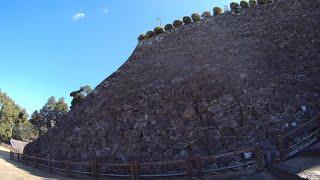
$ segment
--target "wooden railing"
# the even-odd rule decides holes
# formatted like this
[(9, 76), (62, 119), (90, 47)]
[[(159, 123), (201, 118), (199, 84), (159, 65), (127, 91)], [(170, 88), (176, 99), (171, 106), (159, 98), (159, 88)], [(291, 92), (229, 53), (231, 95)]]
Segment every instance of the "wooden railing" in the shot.
[[(258, 170), (263, 169), (264, 165), (263, 154), (258, 144), (254, 147), (246, 148), (242, 150), (217, 155), (202, 157), (195, 157), (184, 160), (170, 161), (161, 162), (141, 163), (136, 161), (124, 164), (111, 164), (103, 162), (103, 163), (95, 161), (85, 162), (72, 162), (68, 160), (63, 161), (53, 160), (49, 158), (40, 158), (36, 156), (32, 156), (10, 152), (10, 160), (16, 160), (30, 166), (47, 169), (50, 172), (58, 172), (62, 173), (66, 176), (70, 176), (72, 174), (90, 175), (94, 179), (111, 177), (124, 178), (131, 178), (132, 180), (136, 180), (140, 177), (147, 178), (180, 177), (184, 177), (184, 179), (192, 179), (193, 176), (201, 177), (208, 174), (216, 174), (220, 172), (223, 172), (237, 168), (254, 168), (254, 170)], [(240, 165), (227, 166), (223, 166), (212, 169), (207, 168), (210, 163), (213, 163), (219, 159), (226, 158), (232, 158), (237, 155), (241, 155), (244, 153), (250, 153), (252, 156), (244, 162), (242, 161)]]
[[(255, 167), (255, 170), (259, 170), (263, 169), (265, 164), (264, 159), (264, 155), (260, 148), (259, 143), (256, 146), (233, 152), (211, 156), (193, 157), (185, 160), (169, 161), (162, 162), (140, 163), (136, 161), (124, 164), (111, 164), (104, 162), (91, 161), (89, 162), (72, 162), (68, 160), (63, 161), (53, 160), (49, 158), (40, 158), (37, 156), (31, 156), (17, 153), (10, 151), (10, 159), (18, 161), (37, 168), (44, 168), (51, 172), (59, 172), (64, 173), (66, 177), (74, 174), (91, 175), (93, 179), (96, 179), (104, 177), (131, 178), (132, 180), (136, 180), (140, 177), (181, 177), (185, 177), (185, 179), (192, 179), (193, 176), (201, 177), (208, 175), (216, 174), (237, 168), (242, 168)], [(320, 130), (320, 116), (317, 117), (303, 124), (294, 130), (284, 135), (280, 135), (278, 138), (278, 149), (280, 153), (280, 160), (283, 160), (293, 155), (314, 142), (319, 138)], [(245, 153), (250, 153), (250, 158), (246, 159), (242, 159), (241, 163), (236, 165), (225, 165), (209, 169), (209, 165), (219, 161), (219, 159), (234, 157)], [(298, 137), (299, 141), (295, 141)], [(120, 175), (119, 172), (123, 172)]]
[(294, 130), (284, 135), (279, 135), (278, 138), (278, 147), (280, 155), (280, 159), (278, 160), (284, 160), (296, 154), (303, 149), (308, 146), (315, 142), (316, 142), (319, 137), (320, 131), (320, 115), (318, 115), (318, 116), (303, 124)]

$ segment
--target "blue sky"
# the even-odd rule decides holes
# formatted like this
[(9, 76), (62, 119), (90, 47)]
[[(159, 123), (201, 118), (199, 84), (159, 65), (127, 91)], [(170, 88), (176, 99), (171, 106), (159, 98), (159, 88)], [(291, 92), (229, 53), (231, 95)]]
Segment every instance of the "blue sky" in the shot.
[(231, 0), (163, 0), (159, 1), (145, 0), (67, 0), (0, 0), (0, 89), (8, 94), (16, 103), (25, 108), (30, 115), (35, 109), (40, 109), (50, 96), (65, 97), (67, 102), (71, 101), (69, 93), (83, 85), (87, 84), (94, 87), (118, 68), (130, 55), (137, 43), (137, 35), (152, 29), (158, 25), (157, 18), (161, 18), (162, 24), (170, 23), (174, 20), (196, 12), (211, 11), (214, 6), (222, 7), (229, 4)]

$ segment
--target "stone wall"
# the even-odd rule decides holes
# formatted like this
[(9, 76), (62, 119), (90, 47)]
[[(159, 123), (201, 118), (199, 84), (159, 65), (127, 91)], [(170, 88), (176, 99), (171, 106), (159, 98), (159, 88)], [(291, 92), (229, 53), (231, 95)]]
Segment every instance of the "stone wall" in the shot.
[[(275, 136), (292, 129), (313, 117), (320, 111), (320, 54), (319, 50), (320, 44), (320, 4), (319, 0), (300, 1), (296, 0), (281, 0), (277, 2), (249, 9), (239, 14), (215, 16), (184, 26), (169, 33), (162, 34), (152, 39), (145, 40), (137, 46), (130, 58), (114, 73), (106, 79), (80, 104), (74, 107), (65, 120), (54, 128), (46, 135), (26, 147), (26, 154), (36, 153), (47, 157), (49, 153), (53, 159), (68, 159), (78, 161), (97, 159), (110, 162), (125, 162), (133, 160), (152, 161), (185, 159), (190, 156), (219, 154), (260, 143), (268, 158), (277, 154), (275, 147)], [(227, 159), (226, 163), (238, 160)]]

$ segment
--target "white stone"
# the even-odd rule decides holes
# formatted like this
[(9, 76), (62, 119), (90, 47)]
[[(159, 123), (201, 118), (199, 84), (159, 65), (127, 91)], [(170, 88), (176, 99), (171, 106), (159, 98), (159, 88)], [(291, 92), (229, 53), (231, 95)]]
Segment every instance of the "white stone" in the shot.
[(251, 152), (247, 152), (243, 154), (245, 159), (251, 159), (252, 155), (252, 153)]
[(297, 124), (296, 122), (292, 122), (291, 124), (294, 128), (295, 126), (296, 128)]
[(286, 128), (289, 127), (289, 123), (286, 123), (285, 126)]

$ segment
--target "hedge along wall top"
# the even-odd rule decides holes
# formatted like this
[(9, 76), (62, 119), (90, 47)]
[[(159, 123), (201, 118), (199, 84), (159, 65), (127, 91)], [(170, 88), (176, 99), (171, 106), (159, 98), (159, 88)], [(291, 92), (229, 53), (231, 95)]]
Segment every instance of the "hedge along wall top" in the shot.
[(206, 18), (211, 16), (211, 12), (210, 11), (206, 11), (204, 12), (203, 12), (201, 16), (203, 17), (201, 18)]
[(188, 16), (184, 16), (183, 19), (184, 24), (190, 24), (192, 21), (192, 19)]
[(172, 24), (169, 24), (165, 25), (164, 29), (167, 31), (169, 31), (173, 29), (173, 25)]
[(149, 38), (153, 37), (154, 36), (154, 32), (153, 31), (149, 31), (146, 33), (146, 37)]
[(176, 20), (173, 22), (173, 26), (176, 28), (177, 28), (183, 25), (183, 22), (180, 20)]
[(230, 7), (232, 11), (236, 11), (236, 10), (240, 9), (240, 5), (238, 3), (234, 2), (232, 2), (231, 4), (230, 2)]
[(249, 7), (249, 3), (247, 1), (243, 0), (241, 2), (240, 0), (240, 5), (242, 9), (250, 8)]
[(214, 7), (213, 10), (213, 12), (215, 16), (220, 15), (224, 12), (223, 11), (220, 7)]
[(193, 13), (191, 16), (191, 17), (194, 22), (202, 20), (201, 19), (201, 18), (200, 14), (197, 13)]
[(162, 27), (156, 27), (154, 30), (154, 34), (157, 35), (158, 35), (164, 32)]
[(255, 6), (257, 5), (257, 1), (255, 0), (249, 0), (250, 7)]
[(139, 41), (141, 41), (145, 39), (146, 37), (146, 35), (145, 34), (141, 34), (138, 38)]
[[(188, 24), (192, 22), (193, 21), (200, 21), (202, 16), (202, 18), (206, 18), (211, 16), (211, 13), (208, 11), (204, 11), (201, 16), (197, 13), (194, 13), (190, 16), (192, 17), (186, 16), (183, 17), (183, 22), (180, 20), (175, 20), (173, 23), (173, 25), (169, 24), (167, 24), (164, 28), (167, 31), (169, 31), (173, 29), (173, 28), (177, 28), (183, 25), (183, 23), (186, 24)], [(274, 0), (249, 0), (249, 3), (247, 0), (244, 0), (240, 1), (240, 4), (233, 2), (230, 3), (230, 7), (232, 11), (239, 11), (240, 8), (244, 8), (242, 9), (248, 8), (252, 6), (265, 4), (274, 2), (272, 1)], [(157, 27), (153, 30), (155, 31), (148, 31), (146, 35), (142, 34), (138, 37), (139, 42), (140, 41), (144, 39), (152, 37), (152, 36), (160, 34), (164, 32), (163, 28), (160, 27)], [(213, 10), (214, 15), (221, 15), (223, 12), (223, 10), (219, 7), (214, 7)]]
[(261, 5), (269, 3), (268, 2), (268, 0), (257, 0), (258, 4)]

